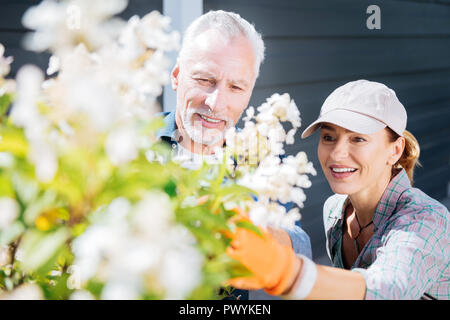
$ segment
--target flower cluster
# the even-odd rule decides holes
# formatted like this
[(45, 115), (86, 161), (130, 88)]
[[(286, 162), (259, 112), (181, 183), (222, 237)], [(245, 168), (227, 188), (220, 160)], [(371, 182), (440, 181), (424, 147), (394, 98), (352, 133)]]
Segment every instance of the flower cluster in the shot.
[(93, 50), (111, 42), (123, 26), (124, 22), (118, 18), (113, 18), (114, 15), (119, 13), (124, 10), (128, 2), (127, 0), (110, 0), (106, 1), (98, 0), (74, 0), (66, 1), (44, 0), (38, 5), (32, 7), (26, 11), (22, 19), (23, 26), (36, 31), (26, 36), (25, 47), (30, 50), (41, 51), (48, 50), (60, 54), (71, 51), (73, 47), (81, 43)]
[[(234, 170), (237, 177), (237, 183), (252, 189), (257, 193), (258, 200), (249, 204), (249, 217), (256, 225), (291, 228), (300, 218), (299, 208), (294, 208), (286, 212), (286, 207), (282, 205), (292, 202), (302, 209), (306, 197), (302, 188), (309, 188), (311, 184), (307, 174), (315, 175), (316, 171), (304, 152), (300, 152), (295, 156), (290, 155), (285, 157), (284, 143), (289, 144), (294, 144), (294, 136), (301, 124), (300, 113), (295, 103), (287, 93), (282, 95), (275, 94), (259, 107), (256, 116), (254, 107), (249, 107), (244, 118), (245, 124), (243, 129), (239, 131), (232, 129), (227, 132), (226, 139), (228, 150), (238, 162)], [(287, 133), (281, 123), (289, 121), (292, 127)]]
[[(141, 18), (134, 16), (126, 23), (117, 18), (113, 19), (108, 18), (124, 9), (127, 2), (123, 0), (101, 1), (72, 0), (63, 2), (46, 1), (29, 9), (23, 17), (24, 25), (36, 30), (26, 41), (28, 47), (34, 50), (50, 49), (53, 53), (47, 73), (56, 76), (44, 81), (44, 76), (39, 69), (29, 66), (24, 67), (19, 71), (17, 79), (18, 95), (12, 110), (11, 119), (16, 125), (24, 127), (32, 148), (31, 157), (37, 168), (38, 176), (41, 181), (51, 181), (57, 170), (57, 148), (67, 148), (72, 144), (83, 144), (96, 142), (95, 137), (103, 138), (102, 134), (106, 134), (106, 151), (111, 161), (117, 165), (125, 163), (134, 159), (140, 147), (148, 147), (148, 142), (141, 138), (137, 125), (137, 118), (148, 122), (159, 109), (156, 99), (162, 92), (162, 86), (169, 81), (169, 61), (164, 55), (165, 51), (177, 49), (179, 40), (178, 32), (168, 32), (170, 20), (154, 11)], [(79, 10), (79, 26), (75, 28), (67, 23), (70, 8)]]
[[(201, 283), (203, 259), (203, 255), (198, 252), (195, 238), (184, 226), (176, 223), (172, 205), (168, 196), (162, 192), (149, 192), (134, 207), (126, 198), (117, 198), (110, 205), (96, 213), (93, 218), (97, 220), (79, 237), (73, 242), (73, 251), (75, 255), (73, 279), (79, 281), (79, 289), (86, 286), (89, 281), (95, 280), (106, 284), (101, 294), (101, 299), (139, 299), (145, 297), (145, 293), (152, 292), (155, 297), (170, 299), (181, 299), (188, 298), (193, 289)], [(78, 290), (71, 296), (75, 299), (79, 294)]]
[(15, 81), (10, 79), (4, 79), (5, 76), (9, 74), (10, 70), (10, 66), (13, 61), (13, 57), (5, 57), (4, 55), (5, 51), (5, 47), (0, 43), (0, 96), (13, 92), (15, 89)]
[[(156, 139), (156, 132), (164, 123), (155, 113), (160, 110), (156, 101), (169, 77), (169, 64), (164, 52), (178, 48), (179, 34), (169, 31), (170, 20), (155, 11), (141, 18), (134, 16), (126, 22), (113, 16), (126, 8), (127, 0), (44, 0), (38, 5), (30, 8), (23, 17), (24, 26), (35, 31), (26, 38), (26, 47), (35, 51), (49, 50), (52, 54), (46, 74), (36, 67), (29, 65), (20, 68), (15, 81), (6, 78), (13, 58), (4, 57), (4, 46), (0, 46), (0, 298), (91, 299), (210, 299), (219, 297), (218, 291), (229, 278), (249, 275), (243, 266), (226, 254), (230, 231), (236, 227), (236, 213), (232, 209), (233, 202), (246, 205), (253, 222), (259, 225), (292, 226), (300, 216), (297, 208), (287, 212), (282, 203), (294, 202), (300, 208), (306, 198), (302, 189), (311, 186), (307, 174), (316, 174), (305, 153), (284, 157), (283, 143), (294, 143), (294, 136), (301, 124), (298, 108), (288, 95), (274, 95), (256, 110), (249, 107), (242, 131), (227, 131), (227, 149), (216, 151), (214, 162), (186, 168), (180, 159), (172, 158), (172, 150)], [(286, 132), (281, 122), (290, 122), (292, 129)], [(228, 161), (227, 152), (231, 152), (235, 161)]]

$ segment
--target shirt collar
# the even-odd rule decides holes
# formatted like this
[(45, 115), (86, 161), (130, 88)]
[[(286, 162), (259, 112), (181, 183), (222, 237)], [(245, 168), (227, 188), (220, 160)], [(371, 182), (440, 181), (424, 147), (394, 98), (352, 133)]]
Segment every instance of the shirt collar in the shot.
[(411, 184), (407, 174), (405, 170), (401, 168), (401, 170), (390, 182), (383, 194), (378, 204), (374, 214), (373, 221), (375, 226), (377, 227), (384, 224), (394, 212), (398, 201), (402, 193), (407, 189), (411, 188)]
[[(381, 225), (383, 225), (394, 212), (397, 205), (397, 202), (403, 192), (407, 189), (411, 188), (411, 184), (406, 172), (403, 168), (393, 178), (388, 185), (385, 190), (378, 204), (374, 213), (373, 220), (376, 229)], [(342, 206), (338, 205), (341, 210), (333, 210), (331, 217), (335, 219), (337, 224), (341, 225), (344, 218), (344, 212), (346, 207), (349, 202), (349, 197), (347, 196), (341, 199)]]
[(177, 128), (176, 122), (175, 118), (176, 114), (175, 110), (170, 112), (165, 112), (161, 114), (165, 116), (163, 120), (165, 124), (165, 126), (157, 132), (157, 137), (162, 139), (170, 143), (177, 143), (175, 135)]

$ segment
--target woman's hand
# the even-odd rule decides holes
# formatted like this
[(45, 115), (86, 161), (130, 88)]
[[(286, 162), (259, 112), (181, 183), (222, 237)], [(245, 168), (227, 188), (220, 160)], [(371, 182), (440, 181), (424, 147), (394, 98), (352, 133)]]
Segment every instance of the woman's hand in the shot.
[(253, 277), (237, 278), (231, 279), (228, 283), (234, 287), (245, 289), (259, 289), (264, 288), (267, 293), (274, 295), (279, 295), (287, 291), (292, 285), (301, 267), (301, 261), (295, 255), (291, 247), (287, 245), (280, 244), (270, 233), (260, 229), (262, 236), (250, 230), (238, 227), (235, 233), (231, 234), (232, 240), (231, 246), (227, 250), (229, 256), (239, 261), (253, 273)]

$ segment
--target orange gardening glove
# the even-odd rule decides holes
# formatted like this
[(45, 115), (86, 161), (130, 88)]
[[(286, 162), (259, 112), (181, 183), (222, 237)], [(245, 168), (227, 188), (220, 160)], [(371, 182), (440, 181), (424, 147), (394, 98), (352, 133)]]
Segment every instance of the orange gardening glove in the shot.
[(229, 256), (239, 261), (253, 273), (253, 277), (233, 278), (228, 283), (234, 287), (244, 289), (259, 289), (264, 288), (266, 292), (272, 295), (279, 295), (286, 291), (293, 280), (293, 276), (299, 263), (292, 248), (280, 244), (267, 232), (260, 229), (263, 237), (250, 230), (238, 227), (232, 237), (233, 239), (231, 245), (227, 250)]

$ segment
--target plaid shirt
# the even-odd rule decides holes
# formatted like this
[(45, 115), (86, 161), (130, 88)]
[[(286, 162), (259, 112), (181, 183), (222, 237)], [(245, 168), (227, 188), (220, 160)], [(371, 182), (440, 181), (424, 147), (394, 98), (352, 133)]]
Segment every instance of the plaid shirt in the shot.
[[(365, 299), (418, 299), (431, 296), (436, 299), (450, 299), (450, 240), (449, 211), (441, 204), (418, 189), (412, 188), (406, 173), (403, 169), (393, 178), (381, 197), (373, 217), (374, 233), (362, 250), (351, 269), (362, 274), (366, 282), (366, 292)], [(324, 221), (327, 243), (327, 252), (332, 262), (335, 267), (344, 268), (342, 257), (342, 230), (344, 210), (349, 200), (346, 195), (340, 195), (336, 194), (328, 199), (324, 206)]]

